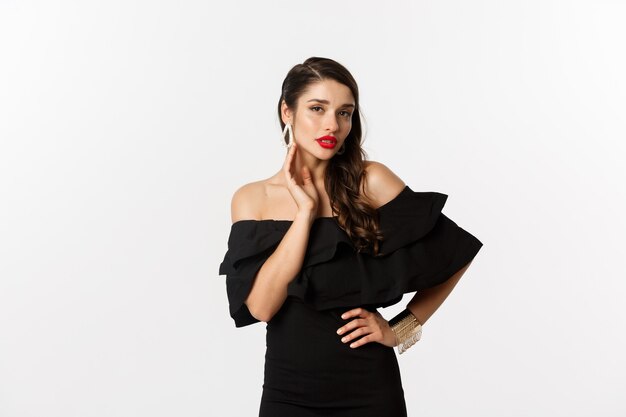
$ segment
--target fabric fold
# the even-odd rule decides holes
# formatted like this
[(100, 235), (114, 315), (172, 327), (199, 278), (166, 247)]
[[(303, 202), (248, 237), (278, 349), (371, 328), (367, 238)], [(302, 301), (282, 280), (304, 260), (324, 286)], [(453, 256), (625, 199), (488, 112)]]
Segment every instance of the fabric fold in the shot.
[[(414, 292), (441, 284), (475, 257), (482, 246), (481, 242), (442, 213), (448, 195), (436, 192), (415, 192), (407, 185), (396, 197), (377, 209), (384, 238), (378, 257), (367, 251), (358, 253), (345, 231), (340, 228), (335, 217), (316, 218), (311, 228), (307, 249), (301, 270), (288, 285), (288, 295), (298, 298), (315, 309), (322, 310), (332, 308), (361, 306), (374, 308), (392, 305), (400, 301), (404, 293)], [(219, 268), (219, 275), (225, 275), (230, 312), (237, 328), (260, 321), (251, 315), (244, 302), (261, 267), (277, 247), (293, 222), (289, 220), (244, 220), (233, 223), (228, 241), (228, 250)]]

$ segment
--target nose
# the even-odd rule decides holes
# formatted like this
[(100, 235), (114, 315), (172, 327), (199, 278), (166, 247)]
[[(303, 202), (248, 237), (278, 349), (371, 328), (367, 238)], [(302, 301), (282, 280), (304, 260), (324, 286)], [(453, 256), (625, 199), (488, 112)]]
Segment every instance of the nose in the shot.
[(339, 126), (336, 116), (332, 112), (328, 112), (327, 115), (325, 122), (326, 127), (327, 131), (332, 132), (334, 132), (338, 130)]

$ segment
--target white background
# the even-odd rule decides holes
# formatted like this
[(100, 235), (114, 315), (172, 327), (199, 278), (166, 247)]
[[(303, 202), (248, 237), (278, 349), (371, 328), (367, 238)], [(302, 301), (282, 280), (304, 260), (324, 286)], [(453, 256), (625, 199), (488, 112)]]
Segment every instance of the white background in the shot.
[[(422, 340), (399, 359), (410, 416), (625, 416), (626, 348), (624, 329), (626, 200), (624, 182), (626, 92), (625, 3), (617, 0), (445, 1), (398, 1), (385, 8), (373, 1), (262, 2), (152, 1), (33, 1), (0, 0), (0, 417), (180, 416), (255, 416), (260, 401), (265, 347), (265, 323), (237, 329), (228, 313), (224, 277), (218, 275), (230, 227), (230, 197), (241, 184), (268, 177), (280, 169), (284, 156), (276, 108), (282, 80), (291, 67), (311, 56), (331, 57), (348, 67), (359, 84), (366, 131), (364, 145), (370, 159), (385, 163), (416, 191), (437, 191), (450, 195), (443, 212), (484, 242), (482, 250), (448, 299), (425, 326)], [(402, 304), (380, 310), (387, 319), (397, 314), (411, 297), (407, 294)]]

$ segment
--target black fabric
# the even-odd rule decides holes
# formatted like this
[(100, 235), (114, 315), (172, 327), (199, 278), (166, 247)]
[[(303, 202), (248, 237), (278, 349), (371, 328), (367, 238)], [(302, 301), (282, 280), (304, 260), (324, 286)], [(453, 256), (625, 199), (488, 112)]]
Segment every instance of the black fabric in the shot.
[[(355, 307), (361, 307), (371, 311), (400, 302), (403, 294), (435, 286), (445, 281), (474, 258), (482, 246), (481, 242), (442, 213), (448, 195), (435, 192), (414, 192), (407, 185), (399, 195), (378, 209), (381, 228), (385, 238), (381, 246), (381, 256), (373, 256), (372, 252), (357, 253), (347, 234), (340, 228), (335, 217), (317, 218), (311, 227), (308, 245), (301, 270), (288, 286), (288, 296), (280, 309), (266, 325), (266, 348), (263, 390), (259, 412), (260, 417), (307, 417), (311, 416), (360, 417), (407, 417), (406, 408), (400, 373), (394, 349), (373, 341), (353, 349), (336, 334), (337, 329), (351, 320), (341, 320), (341, 314)], [(293, 221), (284, 220), (241, 220), (232, 225), (226, 254), (219, 268), (220, 275), (225, 275), (230, 314), (237, 328), (259, 322), (249, 312), (244, 302), (251, 288), (256, 274), (281, 241)]]
[[(417, 291), (441, 284), (475, 257), (482, 245), (478, 239), (463, 229), (441, 212), (448, 195), (436, 192), (415, 192), (407, 185), (399, 195), (378, 209), (381, 228), (385, 237), (380, 250), (382, 256), (373, 256), (371, 252), (357, 253), (349, 237), (339, 226), (336, 217), (318, 217), (312, 225), (307, 249), (301, 270), (288, 286), (288, 295), (296, 297), (318, 311), (337, 307), (354, 306), (386, 307), (400, 301), (403, 294)], [(219, 275), (226, 275), (226, 285), (230, 314), (237, 328), (259, 322), (250, 313), (244, 302), (252, 286), (256, 274), (281, 241), (291, 224), (291, 220), (241, 220), (232, 224), (228, 242), (228, 249), (219, 268)]]
[(305, 304), (298, 297), (288, 297), (278, 313), (267, 323), (264, 380), (259, 417), (297, 417), (320, 416), (353, 417), (406, 417), (406, 406), (399, 367), (394, 349), (375, 342), (365, 344), (357, 348), (350, 348), (349, 343), (342, 343), (335, 330), (350, 321), (340, 318), (347, 309), (341, 308), (318, 311)]

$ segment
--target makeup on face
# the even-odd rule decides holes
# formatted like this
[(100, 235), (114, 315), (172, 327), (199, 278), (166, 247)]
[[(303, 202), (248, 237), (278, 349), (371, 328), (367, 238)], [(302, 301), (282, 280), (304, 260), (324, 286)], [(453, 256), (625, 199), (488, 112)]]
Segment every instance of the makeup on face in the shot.
[(328, 136), (323, 136), (319, 138), (315, 139), (316, 141), (321, 147), (329, 149), (333, 149), (336, 145), (337, 144), (337, 140), (335, 137), (326, 135)]

